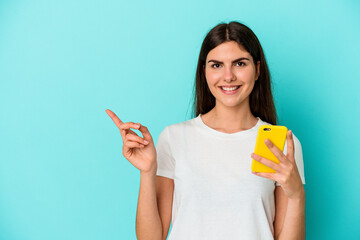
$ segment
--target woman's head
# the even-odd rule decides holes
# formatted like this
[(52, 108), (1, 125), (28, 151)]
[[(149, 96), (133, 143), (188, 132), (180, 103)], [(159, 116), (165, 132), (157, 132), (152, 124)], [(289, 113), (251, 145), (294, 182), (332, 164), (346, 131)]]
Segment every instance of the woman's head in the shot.
[[(238, 22), (230, 22), (229, 24), (223, 23), (219, 24), (209, 31), (204, 40), (200, 52), (196, 74), (195, 89), (195, 100), (194, 98), (195, 115), (208, 113), (217, 103), (229, 107), (235, 107), (240, 104), (249, 104), (251, 113), (265, 121), (274, 124), (278, 123), (271, 89), (270, 75), (263, 51), (259, 41), (250, 28)], [(224, 94), (220, 86), (236, 85), (240, 87), (235, 94), (230, 95)]]

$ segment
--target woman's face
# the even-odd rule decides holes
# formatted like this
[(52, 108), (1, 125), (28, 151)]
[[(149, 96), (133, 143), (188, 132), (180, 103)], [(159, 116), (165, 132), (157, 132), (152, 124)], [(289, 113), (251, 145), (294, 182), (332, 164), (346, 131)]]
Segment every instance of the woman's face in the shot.
[[(226, 42), (219, 45), (208, 53), (204, 67), (206, 80), (209, 88), (216, 100), (216, 104), (221, 104), (230, 107), (239, 105), (244, 102), (244, 100), (248, 101), (248, 98), (259, 75), (260, 71), (260, 62), (259, 60), (256, 67), (251, 56), (242, 46), (240, 47), (237, 42), (233, 41)], [(240, 86), (240, 88), (234, 91), (231, 91), (232, 94), (227, 94), (230, 92), (224, 92), (221, 88), (221, 86)]]

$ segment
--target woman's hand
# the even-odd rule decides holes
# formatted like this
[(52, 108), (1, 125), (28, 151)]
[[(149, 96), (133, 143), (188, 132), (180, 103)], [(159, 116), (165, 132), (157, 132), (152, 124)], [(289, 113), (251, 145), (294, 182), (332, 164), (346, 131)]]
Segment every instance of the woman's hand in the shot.
[[(107, 109), (106, 112), (111, 118), (115, 124), (119, 128), (122, 138), (123, 142), (123, 146), (122, 148), (124, 157), (134, 166), (142, 172), (152, 172), (156, 173), (157, 167), (156, 155), (156, 151), (151, 134), (150, 133), (147, 128), (139, 123), (129, 122), (123, 123), (111, 110)], [(139, 137), (134, 131), (130, 130), (130, 128), (138, 129), (142, 134), (144, 138)]]
[(291, 199), (300, 198), (303, 193), (304, 189), (297, 167), (294, 156), (294, 144), (293, 135), (290, 129), (287, 133), (287, 152), (286, 157), (282, 151), (278, 148), (268, 139), (265, 140), (265, 143), (270, 150), (276, 157), (280, 161), (277, 163), (253, 153), (252, 152), (251, 157), (257, 161), (271, 168), (277, 172), (275, 173), (270, 173), (252, 172), (253, 174), (270, 179), (276, 181), (280, 183), (287, 196)]

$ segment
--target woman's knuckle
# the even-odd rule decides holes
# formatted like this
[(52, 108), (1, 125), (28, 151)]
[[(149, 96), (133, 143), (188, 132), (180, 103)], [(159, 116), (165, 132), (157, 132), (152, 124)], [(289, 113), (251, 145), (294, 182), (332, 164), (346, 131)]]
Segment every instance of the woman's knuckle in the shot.
[(290, 179), (290, 173), (288, 171), (285, 175), (285, 180), (286, 180)]
[(289, 168), (290, 171), (293, 171), (294, 170), (294, 166), (291, 164)]

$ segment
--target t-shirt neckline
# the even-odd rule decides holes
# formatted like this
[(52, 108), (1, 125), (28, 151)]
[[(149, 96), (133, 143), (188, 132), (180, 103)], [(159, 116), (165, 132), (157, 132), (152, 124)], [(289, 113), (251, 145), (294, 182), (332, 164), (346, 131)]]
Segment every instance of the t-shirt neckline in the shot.
[(258, 127), (263, 124), (263, 121), (259, 118), (261, 117), (256, 117), (258, 120), (256, 124), (257, 125), (255, 125), (249, 129), (248, 129), (233, 133), (225, 133), (214, 129), (206, 125), (202, 120), (200, 116), (203, 114), (199, 114), (195, 119), (195, 121), (202, 129), (211, 134), (220, 137), (230, 139), (239, 138), (251, 135), (253, 133), (257, 133)]

